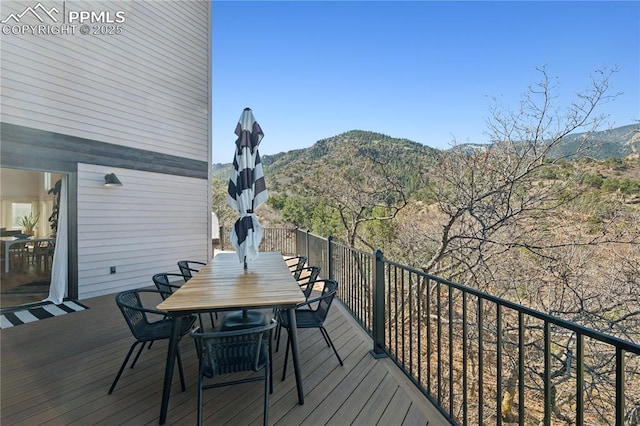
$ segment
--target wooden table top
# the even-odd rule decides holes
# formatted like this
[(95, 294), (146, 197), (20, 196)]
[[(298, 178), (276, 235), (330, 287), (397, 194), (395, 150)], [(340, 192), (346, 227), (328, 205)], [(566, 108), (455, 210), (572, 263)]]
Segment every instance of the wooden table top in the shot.
[(296, 281), (286, 265), (280, 252), (260, 252), (258, 258), (247, 263), (249, 267), (245, 270), (236, 253), (219, 253), (214, 258), (179, 289), (156, 307), (160, 310), (169, 312), (182, 311), (195, 311), (218, 310), (241, 308), (260, 308), (293, 306), (305, 301), (305, 297)]

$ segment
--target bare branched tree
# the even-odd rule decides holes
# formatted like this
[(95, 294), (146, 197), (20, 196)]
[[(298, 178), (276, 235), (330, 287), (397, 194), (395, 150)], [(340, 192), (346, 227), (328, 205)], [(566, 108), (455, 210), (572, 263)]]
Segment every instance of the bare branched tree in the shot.
[(343, 154), (349, 158), (330, 174), (324, 173), (317, 173), (307, 178), (308, 187), (329, 206), (337, 211), (346, 236), (346, 242), (353, 247), (361, 246), (372, 250), (375, 248), (364, 236), (361, 230), (363, 224), (375, 221), (383, 222), (393, 220), (408, 203), (404, 186), (400, 179), (393, 173), (389, 164), (384, 158), (380, 158), (374, 150), (354, 147), (352, 152)]
[[(425, 271), (459, 277), (486, 264), (488, 258), (515, 248), (522, 248), (539, 254), (549, 244), (542, 241), (531, 241), (532, 231), (542, 219), (555, 215), (559, 208), (572, 200), (566, 189), (573, 183), (569, 179), (544, 182), (539, 172), (551, 162), (560, 162), (562, 157), (551, 160), (550, 154), (571, 132), (595, 130), (603, 119), (594, 115), (597, 105), (612, 98), (606, 94), (613, 71), (599, 73), (601, 79), (594, 79), (590, 88), (577, 96), (577, 101), (571, 104), (562, 116), (553, 105), (554, 95), (546, 69), (539, 69), (543, 79), (525, 95), (519, 110), (515, 112), (493, 109), (489, 126), (492, 145), (471, 152), (462, 145), (458, 145), (452, 150), (441, 154), (431, 166), (429, 188), (442, 223), (435, 250), (427, 261), (421, 265)], [(590, 148), (589, 139), (584, 139), (574, 156)]]
[[(404, 257), (426, 272), (445, 277), (586, 326), (633, 341), (640, 340), (640, 329), (638, 303), (640, 263), (640, 224), (636, 209), (613, 200), (608, 204), (606, 216), (584, 209), (575, 211), (586, 190), (579, 182), (580, 173), (565, 170), (564, 165), (571, 155), (579, 157), (593, 147), (590, 139), (584, 138), (575, 152), (558, 155), (557, 147), (573, 132), (590, 132), (598, 129), (605, 117), (596, 115), (597, 106), (618, 96), (608, 94), (609, 80), (616, 70), (599, 72), (589, 88), (576, 96), (576, 101), (564, 109), (556, 108), (554, 89), (545, 69), (540, 69), (542, 80), (528, 91), (516, 112), (492, 109), (489, 125), (492, 144), (481, 149), (476, 146), (454, 145), (453, 149), (439, 154), (429, 168), (425, 181), (430, 197), (422, 206), (413, 205), (407, 209), (420, 218), (400, 227), (405, 250)], [(563, 392), (572, 379), (570, 367), (576, 344), (571, 337), (554, 331), (553, 339), (556, 350), (552, 355), (559, 372), (552, 385), (552, 414), (558, 420), (569, 423), (572, 419), (571, 402)], [(608, 415), (605, 395), (610, 391), (612, 354), (602, 350), (585, 361), (589, 375), (585, 394), (593, 411), (589, 417), (603, 423)], [(527, 342), (527, 390), (542, 392), (543, 346), (540, 334), (532, 332)], [(508, 378), (501, 397), (504, 421), (512, 420), (515, 379), (507, 370), (502, 375)], [(517, 352), (505, 336), (503, 341), (504, 357), (516, 360)], [(637, 406), (640, 390), (631, 386), (627, 401), (630, 407)], [(600, 219), (597, 231), (590, 229), (584, 220), (591, 215)], [(638, 366), (629, 362), (626, 374), (638, 378)], [(424, 293), (420, 296), (435, 302), (440, 296), (431, 287), (429, 294)], [(484, 325), (489, 329), (494, 328), (496, 319), (488, 316)], [(546, 175), (549, 170), (557, 170), (558, 174), (551, 178)], [(526, 324), (525, 329), (537, 330), (536, 324)], [(417, 232), (415, 223), (428, 222)], [(503, 323), (514, 320), (504, 313)]]

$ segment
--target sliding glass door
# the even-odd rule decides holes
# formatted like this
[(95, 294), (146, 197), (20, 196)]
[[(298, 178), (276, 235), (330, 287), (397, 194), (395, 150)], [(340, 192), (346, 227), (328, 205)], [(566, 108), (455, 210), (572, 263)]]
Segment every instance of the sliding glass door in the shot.
[(48, 297), (54, 256), (56, 246), (56, 235), (60, 200), (59, 196), (63, 175), (58, 173), (0, 168), (0, 308), (5, 309), (21, 305), (39, 302)]

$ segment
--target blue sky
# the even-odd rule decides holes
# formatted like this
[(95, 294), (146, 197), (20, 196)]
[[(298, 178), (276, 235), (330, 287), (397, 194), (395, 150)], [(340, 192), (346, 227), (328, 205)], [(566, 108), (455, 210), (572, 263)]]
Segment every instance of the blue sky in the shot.
[(232, 162), (235, 127), (244, 107), (251, 107), (265, 134), (259, 149), (262, 155), (309, 147), (318, 140), (356, 129), (380, 132), (394, 137), (405, 138), (436, 148), (448, 148), (453, 141), (487, 143), (487, 120), (496, 101), (505, 108), (518, 109), (522, 93), (541, 78), (535, 67), (545, 67), (549, 75), (559, 83), (557, 105), (568, 105), (574, 93), (584, 91), (597, 69), (617, 66), (619, 70), (610, 81), (610, 93), (623, 92), (615, 101), (604, 104), (595, 113), (608, 115), (608, 125), (614, 127), (636, 123), (640, 118), (640, 2), (550, 2), (322, 1), (213, 1), (213, 163)]

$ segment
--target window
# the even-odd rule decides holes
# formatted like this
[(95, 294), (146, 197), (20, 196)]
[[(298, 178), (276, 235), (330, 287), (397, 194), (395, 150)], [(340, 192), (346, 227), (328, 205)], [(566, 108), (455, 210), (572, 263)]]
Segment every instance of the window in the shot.
[(12, 203), (12, 227), (15, 229), (22, 229), (19, 223), (19, 219), (32, 213), (32, 203)]

